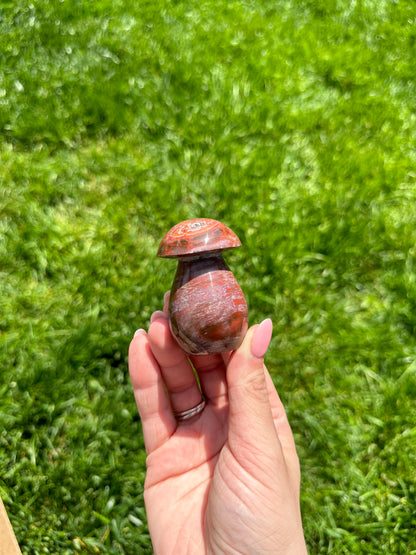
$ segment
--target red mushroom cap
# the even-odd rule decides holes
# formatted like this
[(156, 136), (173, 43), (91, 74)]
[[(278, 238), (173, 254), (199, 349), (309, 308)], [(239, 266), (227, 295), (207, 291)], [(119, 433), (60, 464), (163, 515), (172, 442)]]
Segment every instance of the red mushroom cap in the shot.
[(232, 230), (220, 222), (212, 219), (204, 218), (197, 218), (180, 222), (170, 229), (162, 240), (159, 247), (157, 257), (170, 257), (175, 258), (199, 253), (229, 249), (241, 246), (241, 242)]

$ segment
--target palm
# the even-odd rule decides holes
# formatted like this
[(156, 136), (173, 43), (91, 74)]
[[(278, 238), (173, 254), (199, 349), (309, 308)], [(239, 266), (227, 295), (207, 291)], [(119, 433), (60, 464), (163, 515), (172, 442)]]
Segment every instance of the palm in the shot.
[(145, 486), (146, 505), (151, 508), (148, 512), (149, 522), (155, 514), (158, 519), (158, 525), (163, 532), (163, 544), (159, 548), (162, 553), (163, 546), (175, 553), (175, 546), (181, 546), (180, 552), (204, 553), (204, 522), (210, 488), (220, 452), (226, 440), (226, 430), (227, 410), (208, 405), (200, 419), (194, 423), (179, 426), (173, 435), (155, 451), (148, 456), (148, 468)]

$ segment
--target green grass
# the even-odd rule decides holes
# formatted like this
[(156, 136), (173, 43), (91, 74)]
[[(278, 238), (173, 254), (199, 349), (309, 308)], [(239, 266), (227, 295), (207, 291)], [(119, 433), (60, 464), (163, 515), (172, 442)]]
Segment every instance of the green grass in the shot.
[(415, 81), (416, 25), (413, 2), (386, 0), (168, 1), (74, 0), (0, 3), (0, 490), (24, 554), (151, 553), (142, 498), (145, 460), (141, 431), (128, 377), (126, 358), (129, 341), (136, 327), (145, 327), (173, 278), (174, 264), (155, 257), (160, 239), (173, 224), (189, 217), (208, 216), (224, 221), (240, 236), (244, 246), (227, 257), (248, 299), (251, 324), (270, 315), (276, 329), (267, 361), (292, 422), (302, 466), (302, 506), (309, 553), (416, 553), (416, 227), (416, 85)]

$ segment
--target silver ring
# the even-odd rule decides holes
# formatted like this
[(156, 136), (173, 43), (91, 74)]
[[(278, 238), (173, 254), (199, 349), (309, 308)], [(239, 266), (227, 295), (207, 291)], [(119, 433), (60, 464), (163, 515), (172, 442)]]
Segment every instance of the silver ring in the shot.
[(174, 412), (175, 417), (178, 422), (182, 422), (190, 419), (200, 414), (204, 409), (206, 405), (206, 402), (204, 398), (200, 403), (193, 407), (184, 411), (178, 412)]

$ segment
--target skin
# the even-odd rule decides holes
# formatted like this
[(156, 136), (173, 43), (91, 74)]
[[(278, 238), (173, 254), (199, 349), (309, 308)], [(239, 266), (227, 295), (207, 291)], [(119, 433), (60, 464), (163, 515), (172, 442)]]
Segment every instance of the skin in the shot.
[(201, 393), (189, 360), (170, 333), (166, 309), (153, 314), (148, 332), (138, 330), (129, 347), (129, 367), (134, 393), (141, 419), (147, 455), (147, 470), (144, 495), (150, 534), (156, 555), (209, 554), (287, 554), (300, 555), (307, 553), (302, 527), (299, 503), (300, 476), (299, 463), (292, 434), (285, 411), (261, 356), (253, 356), (252, 343), (257, 354), (268, 347), (269, 336), (258, 326), (251, 326), (238, 350), (226, 355), (194, 356), (191, 361), (197, 373), (207, 403), (204, 411), (192, 420), (178, 423), (173, 413), (191, 408), (201, 402)]

